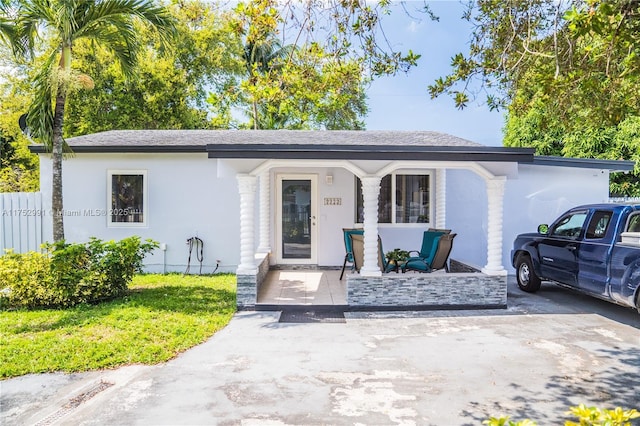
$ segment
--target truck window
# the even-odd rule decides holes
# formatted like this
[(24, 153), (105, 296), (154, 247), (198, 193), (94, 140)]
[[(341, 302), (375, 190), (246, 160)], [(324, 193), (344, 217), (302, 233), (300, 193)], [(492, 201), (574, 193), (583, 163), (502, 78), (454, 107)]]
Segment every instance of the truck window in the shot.
[(640, 232), (640, 213), (633, 213), (635, 214), (631, 215), (628, 221), (626, 229), (626, 232)]
[(587, 212), (576, 212), (565, 216), (556, 223), (550, 233), (551, 236), (566, 237), (575, 239), (579, 236), (587, 216)]
[(600, 239), (605, 236), (613, 213), (610, 211), (596, 211), (592, 217), (587, 228), (586, 237), (588, 239)]

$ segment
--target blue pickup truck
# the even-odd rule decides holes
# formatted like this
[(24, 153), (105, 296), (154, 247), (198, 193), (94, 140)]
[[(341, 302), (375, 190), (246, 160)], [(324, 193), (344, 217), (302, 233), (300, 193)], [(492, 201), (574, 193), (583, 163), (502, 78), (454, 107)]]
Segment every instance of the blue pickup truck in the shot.
[(518, 286), (527, 293), (539, 290), (542, 280), (548, 280), (621, 305), (636, 308), (640, 313), (640, 205), (622, 204), (598, 204), (575, 207), (562, 215), (550, 225), (543, 224), (538, 227), (538, 232), (518, 235), (515, 240), (511, 254), (512, 264), (515, 268)]

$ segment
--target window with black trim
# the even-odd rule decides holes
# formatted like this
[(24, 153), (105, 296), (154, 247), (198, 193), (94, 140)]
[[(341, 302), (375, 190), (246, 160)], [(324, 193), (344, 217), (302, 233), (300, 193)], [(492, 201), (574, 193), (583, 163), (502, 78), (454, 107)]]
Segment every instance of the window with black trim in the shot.
[(146, 225), (147, 185), (146, 171), (134, 170), (110, 170), (108, 178), (108, 209), (107, 213), (109, 224), (116, 226), (142, 226)]
[(611, 211), (595, 211), (591, 219), (587, 228), (586, 237), (588, 239), (599, 239), (603, 238), (606, 234), (608, 229), (613, 212)]
[[(408, 224), (413, 223), (431, 223), (431, 217), (432, 196), (431, 185), (431, 174), (407, 174), (395, 173), (382, 177), (378, 203), (378, 223)], [(363, 198), (361, 181), (356, 176), (356, 223), (362, 223), (364, 218), (363, 211)]]

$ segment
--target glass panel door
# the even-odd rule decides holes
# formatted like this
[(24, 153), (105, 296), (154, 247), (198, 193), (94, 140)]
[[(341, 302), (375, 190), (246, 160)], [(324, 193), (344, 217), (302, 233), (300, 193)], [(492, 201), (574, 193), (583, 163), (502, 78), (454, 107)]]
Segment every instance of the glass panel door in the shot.
[(311, 180), (282, 180), (282, 253), (284, 259), (310, 259), (311, 255)]
[(279, 246), (278, 255), (279, 261), (283, 263), (315, 263), (315, 240), (316, 224), (315, 197), (316, 177), (312, 175), (278, 175), (278, 213), (277, 221)]

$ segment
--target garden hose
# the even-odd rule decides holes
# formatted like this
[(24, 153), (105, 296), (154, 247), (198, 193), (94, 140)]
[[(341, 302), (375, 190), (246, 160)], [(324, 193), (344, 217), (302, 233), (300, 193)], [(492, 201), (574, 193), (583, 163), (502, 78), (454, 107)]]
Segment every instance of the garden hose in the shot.
[(184, 275), (188, 274), (190, 270), (190, 264), (193, 250), (195, 245), (196, 253), (196, 257), (199, 262), (200, 266), (199, 272), (200, 276), (202, 274), (203, 254), (203, 250), (204, 244), (201, 238), (196, 237), (192, 237), (186, 240), (189, 247), (189, 250), (187, 266)]

